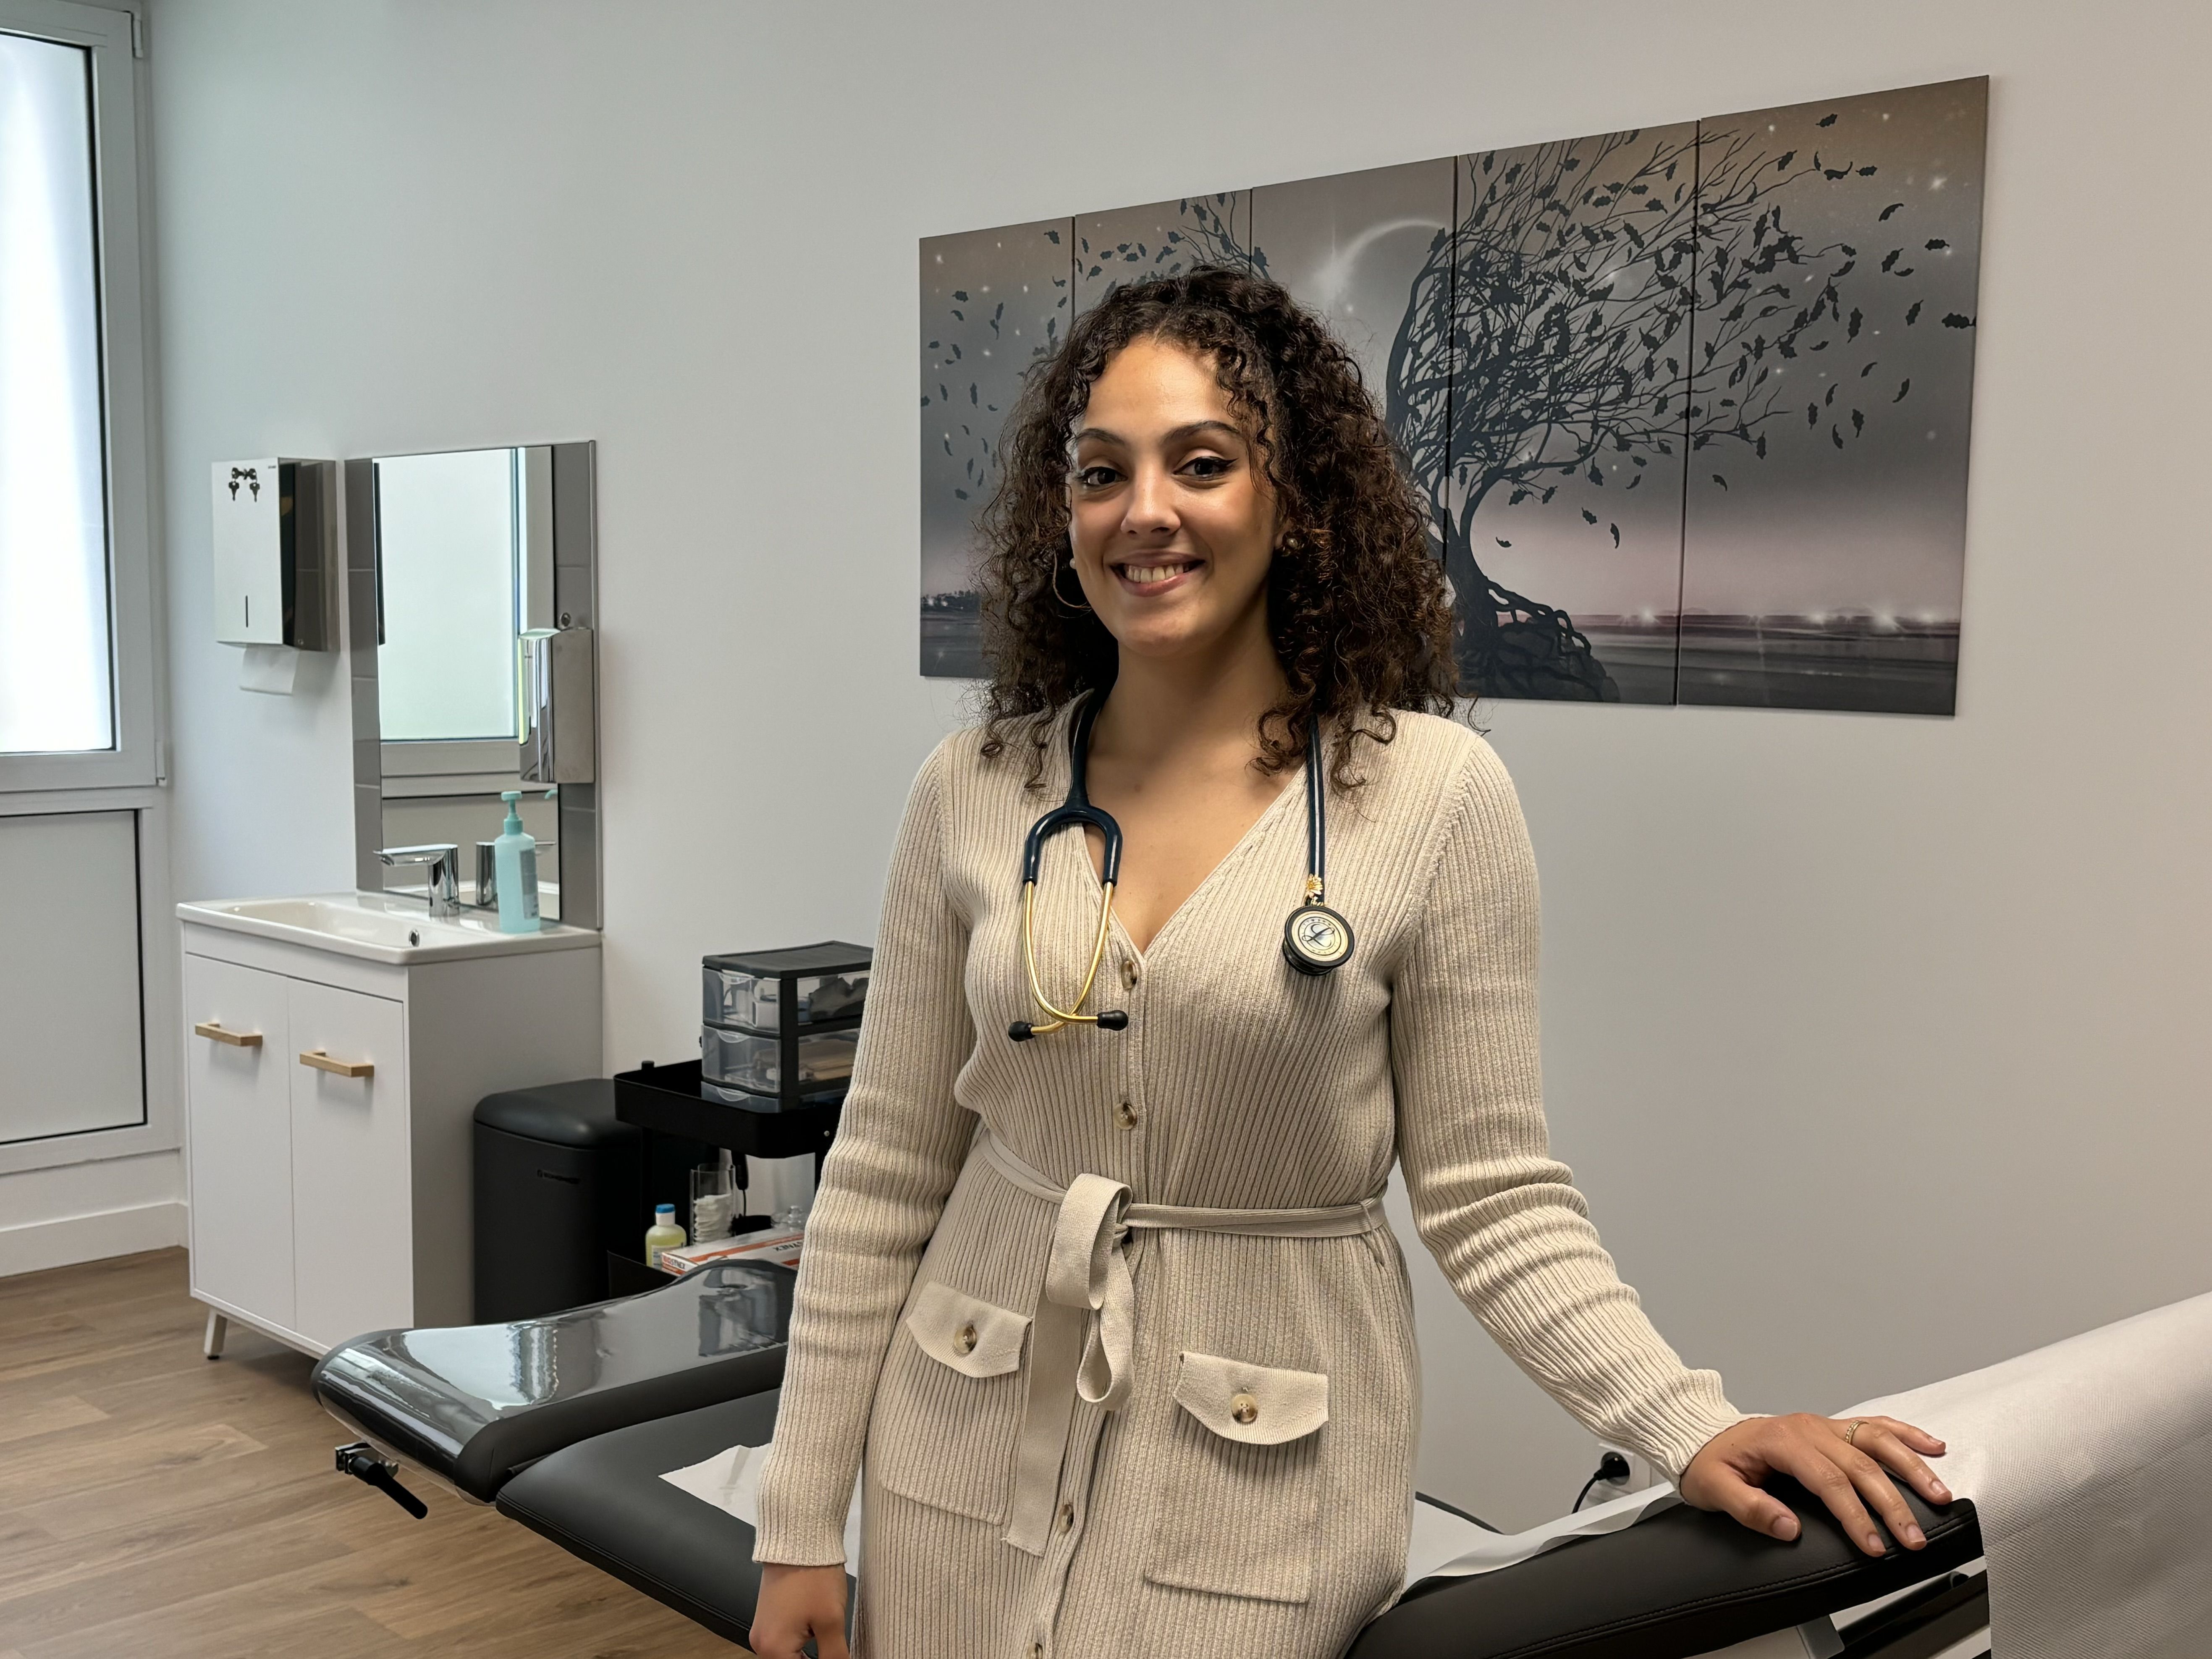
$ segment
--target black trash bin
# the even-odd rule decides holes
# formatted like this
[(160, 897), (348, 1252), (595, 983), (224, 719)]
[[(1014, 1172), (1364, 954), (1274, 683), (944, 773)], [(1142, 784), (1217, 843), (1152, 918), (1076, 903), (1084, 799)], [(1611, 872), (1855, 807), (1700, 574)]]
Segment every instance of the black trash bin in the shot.
[(608, 1253), (635, 1255), (641, 1249), (645, 1152), (640, 1130), (617, 1119), (611, 1080), (585, 1079), (490, 1095), (479, 1103), (474, 1120), (474, 1317), (479, 1324), (529, 1319), (606, 1298)]

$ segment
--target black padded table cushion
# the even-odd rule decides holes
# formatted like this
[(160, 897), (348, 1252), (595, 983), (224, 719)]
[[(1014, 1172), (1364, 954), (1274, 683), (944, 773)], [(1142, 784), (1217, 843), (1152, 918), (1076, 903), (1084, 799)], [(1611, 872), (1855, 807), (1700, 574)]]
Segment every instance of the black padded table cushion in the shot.
[[(796, 1273), (778, 1264), (739, 1261), (713, 1263), (641, 1294), (503, 1324), (369, 1333), (328, 1352), (311, 1374), (313, 1391), (327, 1411), (356, 1431), (471, 1498), (489, 1503), (514, 1471), (585, 1439), (780, 1386)], [(496, 1400), (482, 1397), (487, 1377), (501, 1382)]]
[(507, 1481), (495, 1500), (498, 1510), (599, 1568), (733, 1643), (745, 1644), (760, 1584), (752, 1527), (659, 1478), (662, 1474), (701, 1462), (732, 1444), (759, 1445), (771, 1437), (779, 1393), (770, 1390), (616, 1431), (574, 1444), (530, 1466)]
[[(1860, 1553), (1812, 1496), (1790, 1481), (1773, 1488), (1801, 1516), (1802, 1537), (1788, 1545), (1753, 1534), (1727, 1516), (1680, 1507), (1613, 1534), (1578, 1540), (1492, 1575), (1425, 1581), (1361, 1634), (1350, 1651), (1352, 1659), (1686, 1659), (1904, 1589), (1982, 1553), (1972, 1505), (1961, 1501), (1936, 1512), (1907, 1494), (1929, 1547), (1875, 1559)], [(770, 1391), (608, 1433), (545, 1457), (507, 1482), (496, 1507), (577, 1555), (732, 1641), (746, 1641), (758, 1588), (751, 1527), (658, 1478), (737, 1443), (760, 1445), (772, 1435), (778, 1395)]]
[(1903, 1494), (1929, 1541), (1920, 1552), (1893, 1547), (1881, 1559), (1860, 1552), (1820, 1501), (1794, 1481), (1781, 1479), (1768, 1487), (1800, 1516), (1801, 1536), (1789, 1544), (1753, 1533), (1727, 1516), (1680, 1505), (1619, 1532), (1577, 1540), (1500, 1571), (1464, 1578), (1431, 1578), (1413, 1587), (1397, 1607), (1367, 1627), (1349, 1651), (1353, 1659), (1688, 1659), (1899, 1591), (1977, 1558), (1983, 1551), (1972, 1505), (1963, 1499), (1936, 1510), (1906, 1490)]

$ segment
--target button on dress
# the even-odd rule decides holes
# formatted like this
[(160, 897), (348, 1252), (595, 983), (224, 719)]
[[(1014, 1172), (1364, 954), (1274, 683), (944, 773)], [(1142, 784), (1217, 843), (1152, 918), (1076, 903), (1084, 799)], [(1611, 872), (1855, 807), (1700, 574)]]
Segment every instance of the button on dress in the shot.
[[(1066, 793), (1068, 710), (1008, 731), (1005, 753), (987, 758), (979, 729), (945, 738), (916, 778), (892, 860), (854, 1079), (809, 1224), (774, 1449), (760, 1483), (759, 1560), (836, 1564), (856, 1472), (866, 1483), (855, 1651), (880, 1659), (1334, 1658), (1395, 1595), (1405, 1565), (1421, 1401), (1407, 1275), (1377, 1200), (1398, 1161), (1422, 1238), (1464, 1302), (1515, 1361), (1591, 1431), (1676, 1475), (1708, 1439), (1739, 1419), (1713, 1372), (1688, 1369), (1654, 1330), (1601, 1245), (1567, 1169), (1549, 1156), (1538, 1078), (1536, 872), (1510, 780), (1484, 740), (1452, 720), (1399, 712), (1393, 741), (1356, 745), (1357, 789), (1328, 791), (1328, 902), (1358, 933), (1352, 961), (1322, 978), (1291, 970), (1279, 941), (1306, 873), (1303, 775), (1296, 775), (1141, 953), (1116, 921), (1090, 1007), (1126, 1007), (1126, 1031), (1077, 1026), (1014, 1044), (1008, 1023), (1035, 1017), (1021, 948), (1021, 848), (1031, 822)], [(1099, 888), (1080, 834), (1048, 842), (1036, 902), (1038, 969), (1048, 995), (1079, 985), (1095, 933)], [(1429, 1402), (1481, 1428), (1480, 1399)], [(1046, 741), (1040, 787), (1024, 787), (1037, 727)]]

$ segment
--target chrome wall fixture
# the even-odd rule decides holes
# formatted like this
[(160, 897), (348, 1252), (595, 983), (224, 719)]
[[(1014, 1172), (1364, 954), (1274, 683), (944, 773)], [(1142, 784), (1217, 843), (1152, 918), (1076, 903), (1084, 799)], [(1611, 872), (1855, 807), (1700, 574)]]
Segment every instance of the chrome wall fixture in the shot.
[(595, 632), (588, 627), (569, 626), (549, 634), (525, 634), (520, 642), (523, 660), (520, 775), (525, 781), (566, 786), (596, 783)]

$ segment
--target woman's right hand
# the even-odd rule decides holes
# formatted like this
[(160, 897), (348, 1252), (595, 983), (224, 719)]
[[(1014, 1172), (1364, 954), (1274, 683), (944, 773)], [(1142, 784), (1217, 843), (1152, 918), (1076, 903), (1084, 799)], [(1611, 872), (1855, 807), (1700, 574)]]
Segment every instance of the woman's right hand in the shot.
[(802, 1659), (802, 1644), (811, 1637), (820, 1659), (849, 1659), (844, 1625), (848, 1580), (843, 1565), (814, 1566), (763, 1564), (761, 1588), (750, 1633), (750, 1648), (759, 1659)]

